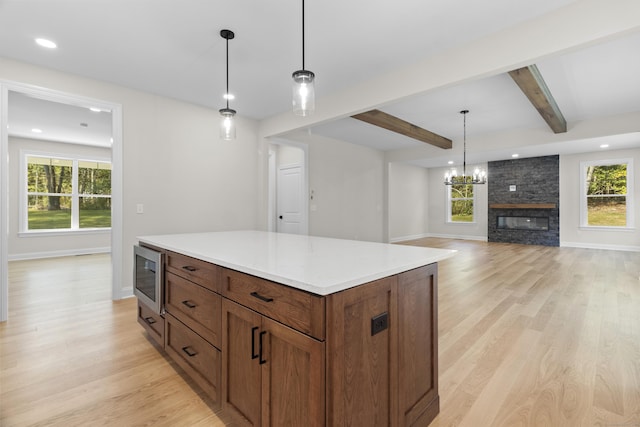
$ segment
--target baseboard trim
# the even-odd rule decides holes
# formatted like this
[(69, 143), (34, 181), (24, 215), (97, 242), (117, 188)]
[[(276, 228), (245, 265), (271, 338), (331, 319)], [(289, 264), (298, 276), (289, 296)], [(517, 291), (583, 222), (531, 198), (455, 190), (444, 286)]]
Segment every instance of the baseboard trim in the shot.
[(487, 242), (488, 239), (487, 236), (479, 236), (465, 235), (461, 235), (441, 234), (429, 233), (427, 237), (443, 238), (454, 239), (468, 240), (481, 241)]
[(37, 252), (18, 254), (10, 254), (8, 257), (8, 261), (14, 261), (38, 259), (51, 258), (57, 257), (85, 255), (101, 253), (107, 253), (111, 252), (111, 247), (100, 247), (98, 248), (75, 249), (55, 251)]
[(406, 236), (390, 239), (390, 243), (395, 243), (408, 241), (431, 237), (438, 238), (458, 239), (465, 240), (483, 241), (486, 242), (488, 237), (484, 236), (457, 235), (447, 234), (425, 233), (425, 234)]
[(427, 237), (429, 237), (429, 233), (423, 233), (425, 234), (420, 234), (404, 236), (392, 238), (390, 238), (389, 242), (392, 243), (402, 242), (404, 241), (415, 240)]
[(589, 249), (615, 250), (620, 251), (640, 252), (640, 246), (619, 245), (597, 244), (592, 243), (572, 242), (564, 242), (560, 241), (560, 247), (582, 248)]

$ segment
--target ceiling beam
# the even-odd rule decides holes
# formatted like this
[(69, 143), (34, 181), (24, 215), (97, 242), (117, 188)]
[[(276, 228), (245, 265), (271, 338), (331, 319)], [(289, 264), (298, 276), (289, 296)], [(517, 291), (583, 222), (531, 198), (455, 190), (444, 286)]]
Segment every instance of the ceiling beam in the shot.
[(444, 149), (452, 149), (452, 140), (441, 136), (415, 125), (389, 114), (383, 112), (379, 110), (375, 109), (351, 116), (354, 118), (368, 123), (406, 136), (435, 146)]
[(545, 82), (536, 65), (534, 64), (529, 66), (510, 71), (509, 74), (512, 78), (550, 127), (554, 133), (563, 133), (567, 132), (567, 126), (566, 121)]

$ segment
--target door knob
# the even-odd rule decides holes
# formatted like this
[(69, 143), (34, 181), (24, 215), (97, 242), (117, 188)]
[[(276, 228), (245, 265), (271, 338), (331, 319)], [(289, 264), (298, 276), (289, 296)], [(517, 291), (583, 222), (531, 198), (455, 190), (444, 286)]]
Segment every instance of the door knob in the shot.
[(283, 217), (282, 214), (281, 216), (280, 214), (279, 219), (281, 219), (282, 221)]

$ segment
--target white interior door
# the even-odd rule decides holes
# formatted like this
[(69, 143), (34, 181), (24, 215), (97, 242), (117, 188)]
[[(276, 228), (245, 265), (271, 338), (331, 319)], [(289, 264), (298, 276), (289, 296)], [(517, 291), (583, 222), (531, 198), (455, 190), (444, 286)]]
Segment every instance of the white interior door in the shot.
[(276, 228), (277, 232), (296, 234), (302, 234), (303, 206), (303, 184), (302, 167), (299, 165), (278, 166), (276, 197), (277, 201), (276, 214)]

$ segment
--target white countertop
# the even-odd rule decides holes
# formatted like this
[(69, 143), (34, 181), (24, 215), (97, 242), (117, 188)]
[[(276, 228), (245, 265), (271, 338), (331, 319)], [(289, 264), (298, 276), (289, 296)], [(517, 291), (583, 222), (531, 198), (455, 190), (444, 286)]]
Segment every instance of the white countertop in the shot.
[(138, 237), (139, 241), (143, 242), (232, 269), (280, 283), (320, 295), (327, 295), (378, 279), (443, 260), (453, 255), (457, 251), (440, 249), (327, 238), (257, 231), (230, 231), (144, 236)]

